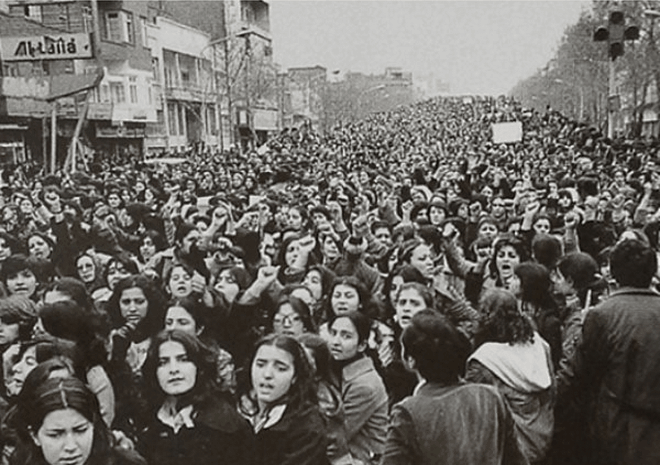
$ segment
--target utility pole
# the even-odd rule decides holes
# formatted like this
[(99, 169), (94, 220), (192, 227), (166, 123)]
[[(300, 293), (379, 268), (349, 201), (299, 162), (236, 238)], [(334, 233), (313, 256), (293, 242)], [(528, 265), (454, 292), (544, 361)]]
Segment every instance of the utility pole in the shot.
[(608, 27), (600, 27), (594, 32), (594, 41), (607, 41), (609, 45), (608, 50), (610, 59), (609, 68), (608, 103), (608, 138), (613, 139), (615, 134), (615, 119), (618, 113), (620, 103), (620, 99), (616, 92), (616, 77), (615, 60), (624, 54), (624, 40), (635, 40), (639, 38), (639, 28), (636, 26), (625, 27), (625, 16), (622, 10), (612, 10), (609, 16)]

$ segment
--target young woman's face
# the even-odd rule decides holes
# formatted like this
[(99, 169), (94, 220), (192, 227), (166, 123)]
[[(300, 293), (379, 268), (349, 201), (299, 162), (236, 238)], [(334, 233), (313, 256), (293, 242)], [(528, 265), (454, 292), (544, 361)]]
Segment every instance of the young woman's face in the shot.
[(313, 298), (316, 302), (320, 301), (323, 295), (322, 280), (320, 272), (316, 270), (310, 270), (306, 275), (302, 283), (308, 289), (309, 289)]
[(224, 296), (229, 303), (234, 302), (240, 290), (239, 284), (237, 283), (235, 278), (233, 274), (227, 269), (220, 272), (216, 281), (214, 288)]
[(302, 216), (300, 212), (297, 208), (289, 208), (286, 214), (286, 224), (288, 228), (298, 231), (302, 229), (302, 224), (303, 220)]
[(263, 345), (258, 348), (251, 365), (251, 378), (253, 387), (256, 393), (258, 403), (262, 406), (269, 406), (276, 402), (288, 393), (295, 380), (295, 369), (293, 356), (287, 351), (271, 345)]
[(174, 397), (185, 394), (194, 388), (197, 378), (197, 366), (190, 360), (185, 348), (180, 342), (168, 340), (162, 343), (159, 348), (156, 375), (159, 384), (162, 390), (167, 396)]
[(551, 230), (551, 225), (549, 219), (545, 218), (539, 218), (533, 225), (536, 234), (549, 234)]
[(416, 289), (409, 288), (403, 290), (399, 293), (395, 303), (396, 317), (398, 323), (401, 328), (404, 329), (409, 326), (414, 315), (419, 312), (426, 309), (427, 307), (425, 300)]
[(28, 269), (25, 269), (18, 272), (17, 274), (7, 277), (6, 281), (7, 289), (10, 295), (22, 295), (30, 298), (36, 290), (38, 284), (36, 277), (32, 271)]
[(144, 262), (146, 262), (153, 257), (156, 253), (156, 247), (154, 243), (152, 238), (148, 236), (145, 236), (142, 241), (139, 250), (141, 256)]
[(109, 289), (113, 290), (118, 282), (125, 278), (130, 276), (130, 273), (126, 269), (122, 263), (116, 261), (111, 263), (108, 267), (107, 276), (107, 284)]
[(20, 202), (20, 208), (22, 212), (26, 215), (28, 215), (32, 214), (34, 208), (32, 203), (30, 199), (25, 199)]
[(495, 224), (486, 222), (484, 222), (480, 227), (478, 231), (478, 236), (490, 239), (494, 239), (498, 234), (498, 230)]
[(119, 300), (119, 307), (122, 318), (128, 323), (135, 325), (139, 324), (146, 316), (148, 311), (148, 301), (142, 289), (138, 287), (134, 287), (123, 290)]
[(18, 362), (13, 365), (9, 376), (8, 389), (8, 393), (11, 395), (17, 395), (21, 390), (26, 378), (38, 364), (36, 357), (36, 346), (31, 346), (26, 349)]
[(198, 327), (194, 318), (186, 309), (180, 306), (172, 306), (167, 309), (165, 320), (165, 330), (172, 330), (177, 329), (193, 336), (198, 336), (201, 332), (202, 327), (198, 329)]
[(323, 240), (322, 245), (322, 253), (325, 258), (329, 260), (332, 260), (338, 257), (340, 253), (336, 241), (331, 237), (326, 235)]
[(432, 225), (437, 226), (441, 224), (445, 220), (446, 216), (445, 210), (443, 208), (435, 206), (431, 206), (429, 210), (429, 220)]
[(48, 259), (52, 252), (50, 245), (42, 238), (38, 236), (31, 236), (28, 241), (28, 247), (30, 256), (41, 259)]
[(410, 264), (422, 273), (425, 278), (429, 279), (433, 277), (433, 255), (431, 249), (428, 245), (422, 244), (413, 249), (410, 259)]
[(501, 279), (505, 281), (512, 277), (514, 267), (520, 263), (520, 257), (514, 247), (509, 245), (505, 245), (499, 249), (495, 257), (497, 270)]
[(107, 199), (108, 205), (112, 208), (118, 208), (121, 204), (121, 200), (118, 194), (114, 193), (109, 195)]
[(175, 266), (172, 270), (168, 285), (172, 297), (179, 298), (187, 297), (192, 291), (192, 275), (184, 268), (180, 266)]
[(293, 308), (290, 303), (283, 303), (277, 310), (273, 318), (273, 329), (276, 334), (292, 336), (293, 337), (297, 337), (301, 335), (306, 331), (301, 317)]
[(333, 358), (338, 361), (347, 360), (353, 358), (359, 353), (364, 351), (367, 345), (363, 342), (359, 342), (359, 337), (356, 328), (351, 320), (347, 317), (338, 317), (332, 324), (329, 329), (330, 341), (330, 351)]
[(50, 465), (85, 465), (91, 454), (94, 436), (94, 428), (92, 423), (84, 416), (76, 410), (71, 408), (54, 410), (46, 415), (40, 428), (32, 436), (34, 442), (41, 450), (46, 463)]
[(93, 260), (90, 256), (82, 255), (78, 260), (76, 265), (78, 274), (81, 280), (86, 284), (94, 281), (96, 274), (96, 268)]
[(19, 336), (19, 323), (8, 323), (0, 319), (0, 346), (5, 346), (14, 342), (18, 340)]
[(360, 304), (360, 297), (356, 288), (347, 284), (339, 284), (334, 287), (331, 297), (331, 306), (332, 310), (335, 315), (343, 315), (350, 312), (359, 310)]
[(288, 267), (291, 267), (295, 265), (298, 259), (299, 255), (299, 245), (298, 241), (294, 240), (295, 241), (290, 242), (287, 247), (285, 253), (285, 262)]

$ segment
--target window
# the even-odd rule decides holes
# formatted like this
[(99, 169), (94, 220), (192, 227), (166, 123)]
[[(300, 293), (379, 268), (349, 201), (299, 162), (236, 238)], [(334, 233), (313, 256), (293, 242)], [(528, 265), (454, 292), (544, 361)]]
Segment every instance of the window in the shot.
[(39, 22), (43, 22), (42, 11), (42, 5), (26, 5), (24, 8), (24, 16), (29, 19), (35, 21)]
[(129, 87), (130, 99), (131, 103), (136, 104), (138, 103), (138, 95), (137, 78), (135, 77), (129, 77)]
[(186, 134), (185, 129), (185, 123), (186, 119), (185, 110), (182, 105), (178, 106), (179, 112), (178, 123), (178, 132), (181, 136)]
[(124, 20), (125, 34), (125, 41), (129, 43), (134, 44), (135, 42), (135, 38), (133, 21), (133, 17), (132, 13), (124, 12), (125, 22)]
[(147, 18), (143, 17), (140, 17), (140, 26), (141, 36), (142, 46), (146, 48), (149, 48)]
[(116, 11), (114, 12), (106, 12), (105, 17), (105, 38), (110, 41), (122, 43), (134, 43), (135, 38), (134, 33), (133, 15), (130, 12)]
[(126, 101), (125, 91), (125, 87), (123, 83), (119, 82), (113, 82), (109, 84), (112, 97), (112, 101), (115, 103), (125, 103)]
[(167, 107), (168, 113), (168, 121), (169, 131), (170, 135), (177, 135), (177, 108), (175, 103), (168, 103)]
[(38, 76), (42, 76), (49, 75), (50, 73), (50, 66), (49, 62), (44, 60), (42, 60), (38, 61), (32, 62), (32, 74)]
[(82, 12), (83, 32), (89, 33), (93, 32), (93, 19), (92, 10), (90, 6), (82, 6)]
[(101, 87), (101, 95), (100, 93), (101, 102), (107, 103), (111, 102), (110, 89), (108, 85), (109, 84), (102, 84)]
[(153, 77), (155, 81), (160, 83), (160, 73), (159, 58), (157, 57), (152, 57), (152, 69)]
[(216, 110), (215, 106), (212, 105), (207, 108), (207, 120), (206, 118), (207, 126), (206, 131), (212, 135), (216, 135), (217, 133)]
[(18, 75), (18, 64), (16, 63), (3, 63), (2, 68), (2, 73), (1, 75), (5, 77), (17, 77)]

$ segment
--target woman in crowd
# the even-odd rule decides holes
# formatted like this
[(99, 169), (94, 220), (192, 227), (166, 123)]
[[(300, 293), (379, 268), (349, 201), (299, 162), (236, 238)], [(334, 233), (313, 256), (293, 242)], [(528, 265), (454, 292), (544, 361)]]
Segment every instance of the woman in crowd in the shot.
[(220, 346), (212, 328), (218, 326), (214, 323), (213, 312), (191, 296), (170, 301), (165, 312), (164, 330), (180, 330), (192, 336), (198, 337), (209, 349), (215, 356), (216, 361), (217, 375), (216, 383), (222, 392), (233, 392), (235, 388), (235, 366), (232, 356)]
[(293, 337), (298, 337), (307, 332), (313, 333), (316, 332), (308, 305), (304, 301), (299, 298), (290, 295), (284, 296), (277, 302), (272, 319), (272, 328), (274, 333), (280, 335), (287, 335)]
[(529, 317), (535, 329), (550, 346), (552, 354), (553, 366), (557, 366), (562, 355), (561, 332), (561, 323), (557, 304), (552, 294), (552, 284), (549, 271), (541, 264), (530, 262), (524, 262), (515, 266), (513, 275), (509, 282), (508, 288), (519, 300), (521, 310)]
[(382, 455), (388, 419), (388, 398), (384, 384), (371, 359), (365, 354), (371, 329), (371, 322), (365, 314), (355, 311), (351, 311), (335, 316), (329, 323), (329, 345), (334, 364), (335, 385), (341, 391), (345, 414), (346, 436), (351, 455), (354, 459), (367, 463), (378, 459)]
[(85, 285), (90, 295), (96, 291), (101, 285), (101, 275), (100, 271), (102, 268), (94, 257), (87, 252), (83, 252), (77, 256), (75, 263), (77, 276)]
[(107, 306), (107, 312), (110, 318), (113, 329), (111, 333), (112, 343), (112, 362), (121, 364), (125, 361), (135, 375), (139, 375), (152, 339), (162, 326), (163, 322), (164, 301), (162, 295), (147, 277), (140, 275), (134, 275), (119, 281)]
[(89, 465), (101, 463), (111, 465), (141, 465), (146, 463), (140, 456), (133, 452), (114, 446), (114, 439), (101, 418), (95, 396), (81, 381), (72, 377), (62, 378), (54, 377), (36, 385), (34, 391), (21, 393), (19, 407), (21, 421), (18, 433), (21, 439), (12, 461), (17, 465), (27, 464), (50, 465)]
[(508, 291), (500, 289), (493, 289), (486, 292), (482, 299), (481, 312), (484, 316), (483, 323), (477, 336), (478, 348), (468, 359), (466, 378), (468, 382), (495, 385), (506, 399), (513, 415), (520, 449), (531, 464), (543, 463), (550, 446), (554, 423), (553, 414), (555, 387), (550, 347), (534, 329), (527, 315), (519, 311), (517, 301), (514, 295)]
[(38, 300), (38, 293), (40, 285), (37, 275), (37, 263), (32, 259), (28, 258), (23, 255), (20, 254), (11, 256), (4, 261), (0, 275), (0, 278), (9, 296), (20, 295), (29, 298), (34, 301)]
[(256, 455), (254, 465), (321, 465), (329, 463), (326, 455), (327, 447), (326, 429), (318, 405), (313, 371), (307, 356), (301, 344), (291, 337), (273, 334), (261, 340), (256, 346), (255, 351), (250, 360), (249, 377), (240, 391), (239, 406), (241, 413), (250, 421), (255, 437), (254, 451)]
[(179, 330), (165, 330), (154, 338), (144, 368), (146, 395), (150, 405), (150, 418), (146, 430), (139, 436), (138, 447), (149, 463), (168, 464), (180, 464), (186, 462), (203, 465), (216, 463), (220, 458), (229, 463), (241, 465), (253, 464), (254, 445), (249, 426), (236, 411), (232, 402), (216, 386), (216, 370), (212, 355), (201, 341), (194, 336)]
[(402, 337), (403, 357), (407, 366), (417, 374), (420, 384), (413, 396), (394, 406), (381, 465), (452, 464), (476, 465), (527, 464), (527, 460), (521, 453), (518, 446), (513, 421), (506, 402), (496, 389), (480, 384), (466, 385), (459, 381), (465, 370), (465, 362), (471, 349), (469, 341), (461, 334), (440, 314), (430, 311), (423, 311), (414, 316), (410, 326), (405, 329)]

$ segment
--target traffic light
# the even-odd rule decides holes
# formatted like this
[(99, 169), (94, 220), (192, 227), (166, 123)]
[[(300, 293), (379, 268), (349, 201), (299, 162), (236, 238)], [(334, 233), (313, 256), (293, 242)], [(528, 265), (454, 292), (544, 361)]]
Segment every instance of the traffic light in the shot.
[(609, 56), (612, 61), (624, 54), (624, 40), (635, 40), (639, 38), (639, 28), (636, 26), (625, 27), (625, 16), (623, 11), (615, 10), (610, 13), (609, 20), (607, 28), (602, 27), (595, 31), (594, 38), (595, 41), (608, 41), (609, 45)]

